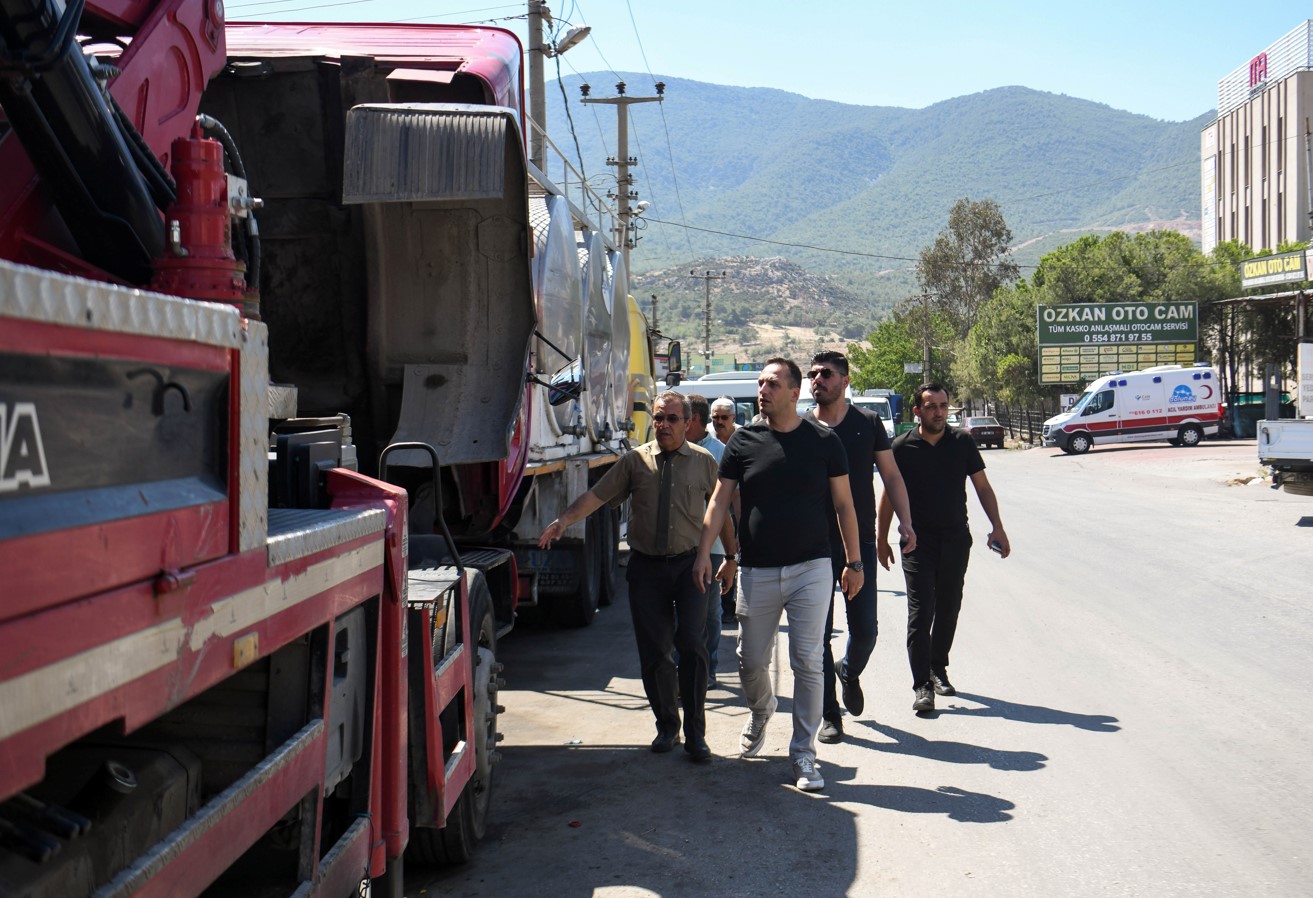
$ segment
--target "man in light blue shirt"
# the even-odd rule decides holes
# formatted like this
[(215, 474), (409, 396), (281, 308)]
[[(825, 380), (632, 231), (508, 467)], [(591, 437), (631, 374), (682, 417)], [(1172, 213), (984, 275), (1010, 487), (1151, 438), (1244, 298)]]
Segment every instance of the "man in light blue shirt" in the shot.
[[(725, 446), (710, 429), (710, 404), (706, 397), (691, 393), (688, 397), (691, 411), (686, 434), (688, 441), (707, 450), (719, 464), (724, 452)], [(717, 667), (718, 651), (723, 626), (721, 595), (721, 582), (713, 578), (708, 586), (707, 639), (707, 650), (709, 658), (709, 675), (708, 688), (714, 688)], [(724, 548), (718, 537), (712, 547), (712, 569), (717, 571), (724, 558)]]

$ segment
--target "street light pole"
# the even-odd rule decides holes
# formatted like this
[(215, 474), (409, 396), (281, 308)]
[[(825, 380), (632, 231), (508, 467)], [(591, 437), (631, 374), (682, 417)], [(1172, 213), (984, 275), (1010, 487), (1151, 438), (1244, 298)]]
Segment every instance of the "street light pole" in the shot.
[(588, 26), (572, 28), (558, 44), (545, 44), (543, 38), (543, 25), (554, 26), (552, 16), (545, 0), (528, 0), (529, 117), (538, 127), (529, 126), (530, 162), (542, 172), (544, 164), (544, 136), (547, 130), (544, 63), (544, 58), (559, 56), (588, 36), (591, 30)]
[(712, 280), (724, 279), (727, 275), (725, 271), (715, 274), (709, 270), (700, 275), (690, 270), (690, 277), (704, 280), (705, 293), (704, 314), (704, 374), (710, 374), (710, 364), (711, 352), (710, 348), (711, 328), (711, 314), (710, 287)]

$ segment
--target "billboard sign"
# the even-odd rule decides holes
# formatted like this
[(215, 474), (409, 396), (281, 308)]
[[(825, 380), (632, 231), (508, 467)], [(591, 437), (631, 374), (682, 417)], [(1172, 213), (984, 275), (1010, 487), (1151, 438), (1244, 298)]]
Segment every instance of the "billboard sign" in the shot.
[(1068, 384), (1091, 380), (1113, 370), (1136, 370), (1163, 364), (1188, 365), (1194, 363), (1198, 336), (1198, 302), (1164, 303), (1127, 302), (1117, 303), (1041, 305), (1036, 308), (1039, 355), (1039, 382), (1044, 385)]

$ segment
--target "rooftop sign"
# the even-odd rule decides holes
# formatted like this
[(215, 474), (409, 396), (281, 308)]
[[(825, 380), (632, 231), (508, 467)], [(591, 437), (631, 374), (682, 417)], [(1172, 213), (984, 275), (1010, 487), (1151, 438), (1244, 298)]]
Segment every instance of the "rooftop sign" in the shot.
[(1218, 84), (1218, 117), (1222, 116), (1244, 105), (1255, 96), (1262, 93), (1269, 85), (1277, 83), (1297, 71), (1313, 69), (1313, 20), (1306, 20), (1220, 80)]

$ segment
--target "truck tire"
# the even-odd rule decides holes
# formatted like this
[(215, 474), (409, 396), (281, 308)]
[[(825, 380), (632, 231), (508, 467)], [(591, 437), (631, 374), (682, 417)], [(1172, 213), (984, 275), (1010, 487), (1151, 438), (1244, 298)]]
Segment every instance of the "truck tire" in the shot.
[(1201, 428), (1197, 425), (1191, 424), (1182, 427), (1179, 433), (1180, 444), (1187, 447), (1194, 447), (1202, 444), (1204, 438), (1204, 434)]
[(610, 606), (618, 595), (620, 578), (619, 549), (619, 519), (617, 510), (605, 506), (596, 513), (602, 519), (601, 568), (601, 591), (598, 602), (602, 606)]
[(578, 628), (591, 625), (599, 606), (603, 580), (601, 538), (602, 525), (599, 515), (595, 513), (587, 518), (584, 543), (576, 550), (576, 562), (578, 566), (578, 586), (573, 594), (556, 597), (552, 603), (557, 622), (565, 627)]
[(1076, 455), (1083, 454), (1089, 450), (1093, 444), (1093, 441), (1089, 434), (1082, 432), (1078, 432), (1071, 435), (1067, 445), (1069, 453)]
[[(489, 589), (481, 573), (472, 579), (470, 587), (471, 636), (476, 647), (469, 653), (474, 691), (473, 714), (473, 731), (466, 736), (475, 754), (475, 772), (465, 786), (443, 828), (412, 827), (407, 853), (416, 863), (427, 866), (461, 864), (471, 859), (476, 844), (486, 832), (491, 799), (497, 737), (499, 666), (496, 660), (497, 629)], [(434, 658), (435, 665), (441, 662), (441, 656)], [(459, 635), (458, 626), (450, 629)]]

